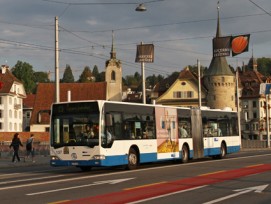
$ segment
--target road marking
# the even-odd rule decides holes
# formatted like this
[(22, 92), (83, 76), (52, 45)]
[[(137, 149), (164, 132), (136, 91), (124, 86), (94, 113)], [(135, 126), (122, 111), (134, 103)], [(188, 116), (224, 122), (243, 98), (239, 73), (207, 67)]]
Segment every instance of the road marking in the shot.
[(135, 201), (134, 202), (130, 202), (127, 204), (133, 204), (140, 203), (148, 201), (153, 200), (160, 198), (166, 197), (169, 196), (176, 194), (182, 193), (195, 190), (209, 186), (207, 185), (202, 185), (204, 186), (200, 186), (184, 190), (174, 192), (162, 195), (149, 198)]
[(251, 168), (261, 166), (265, 164), (258, 164), (254, 165), (246, 166), (246, 168)]
[(81, 188), (86, 187), (98, 185), (105, 184), (115, 184), (126, 181), (133, 179), (135, 178), (126, 178), (124, 179), (109, 180), (105, 181), (98, 181), (91, 184), (82, 185), (78, 186), (69, 187), (65, 188), (57, 189), (52, 190), (44, 191), (33, 193), (25, 194), (30, 196), (44, 194), (55, 192), (63, 191), (68, 190)]
[(212, 172), (204, 174), (200, 174), (199, 176), (205, 176), (219, 173), (226, 172), (225, 170), (221, 170), (221, 171)]
[(240, 195), (251, 192), (255, 191), (253, 192), (258, 193), (262, 193), (262, 191), (269, 185), (262, 185), (260, 186), (250, 187), (241, 189), (233, 190), (235, 191), (239, 191), (238, 193), (232, 194), (228, 196), (222, 197), (208, 202), (202, 203), (205, 204), (211, 204), (223, 201)]
[(144, 185), (130, 188), (122, 189), (125, 190), (130, 190), (142, 188), (152, 186), (167, 183), (164, 181), (162, 182), (160, 182), (149, 184)]
[(56, 176), (51, 176), (41, 177), (33, 178), (25, 179), (10, 181), (0, 182), (0, 185), (5, 184), (15, 183), (20, 182), (28, 181), (32, 181), (44, 179), (52, 178), (64, 176), (65, 175), (54, 175)]
[(70, 201), (68, 200), (61, 200), (63, 201), (59, 201), (47, 203), (48, 204), (58, 204)]

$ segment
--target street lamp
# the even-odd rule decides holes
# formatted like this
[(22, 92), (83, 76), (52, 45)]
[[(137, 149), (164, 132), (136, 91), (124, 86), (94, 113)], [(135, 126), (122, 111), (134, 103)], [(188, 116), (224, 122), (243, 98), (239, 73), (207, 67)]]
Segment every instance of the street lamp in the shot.
[(141, 12), (143, 12), (147, 10), (144, 4), (142, 3), (143, 4), (139, 4), (139, 6), (137, 6), (135, 10)]

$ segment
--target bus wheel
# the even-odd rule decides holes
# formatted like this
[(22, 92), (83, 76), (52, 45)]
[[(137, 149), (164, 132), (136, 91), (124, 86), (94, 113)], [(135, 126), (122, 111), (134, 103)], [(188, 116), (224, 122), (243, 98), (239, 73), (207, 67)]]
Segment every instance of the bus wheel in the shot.
[(90, 171), (92, 168), (91, 166), (79, 166), (80, 169), (84, 172)]
[(128, 162), (127, 169), (130, 170), (136, 169), (138, 165), (138, 155), (135, 149), (131, 148), (129, 151), (128, 158)]
[(182, 163), (187, 163), (189, 159), (188, 153), (189, 155), (188, 150), (188, 149), (186, 145), (183, 145), (182, 150)]
[(225, 144), (222, 143), (220, 149), (220, 155), (218, 155), (218, 158), (221, 159), (225, 157), (226, 155), (226, 148)]

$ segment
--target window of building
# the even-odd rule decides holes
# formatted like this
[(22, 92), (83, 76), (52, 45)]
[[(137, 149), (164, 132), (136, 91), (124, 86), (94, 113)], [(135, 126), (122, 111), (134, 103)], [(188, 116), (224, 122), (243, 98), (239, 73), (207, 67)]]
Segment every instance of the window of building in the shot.
[(253, 112), (253, 117), (254, 119), (257, 118), (257, 112)]
[(256, 108), (257, 106), (257, 102), (255, 101), (253, 101), (253, 108)]
[(245, 124), (245, 130), (250, 130), (250, 128), (249, 124)]
[(173, 98), (193, 98), (194, 96), (194, 92), (192, 91), (176, 91), (174, 92), (173, 93)]
[(2, 123), (0, 121), (0, 130), (2, 130)]
[(2, 118), (2, 110), (0, 110), (0, 118)]
[(114, 81), (116, 80), (116, 75), (115, 71), (112, 71), (111, 74), (111, 80)]
[(9, 117), (12, 118), (12, 110), (9, 110)]
[(2, 97), (0, 97), (0, 104), (2, 104)]
[(12, 104), (12, 97), (9, 97), (9, 104)]

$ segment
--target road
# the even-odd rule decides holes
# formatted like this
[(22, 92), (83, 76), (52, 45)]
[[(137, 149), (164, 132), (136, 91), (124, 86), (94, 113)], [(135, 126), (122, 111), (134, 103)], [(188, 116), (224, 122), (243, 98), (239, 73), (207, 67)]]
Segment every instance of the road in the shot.
[(74, 167), (56, 168), (48, 166), (33, 166), (18, 168), (10, 168), (0, 169), (0, 204), (21, 203), (19, 204), (54, 203), (145, 203), (180, 203), (184, 200), (186, 204), (199, 203), (209, 204), (218, 203), (271, 203), (271, 150), (263, 150), (261, 151), (245, 151), (235, 154), (229, 155), (224, 159), (220, 160), (206, 159), (196, 160), (186, 164), (181, 164), (169, 162), (165, 163), (141, 165), (139, 169), (132, 171), (127, 171), (122, 168), (111, 168), (95, 169), (89, 172), (82, 172), (78, 169)]

